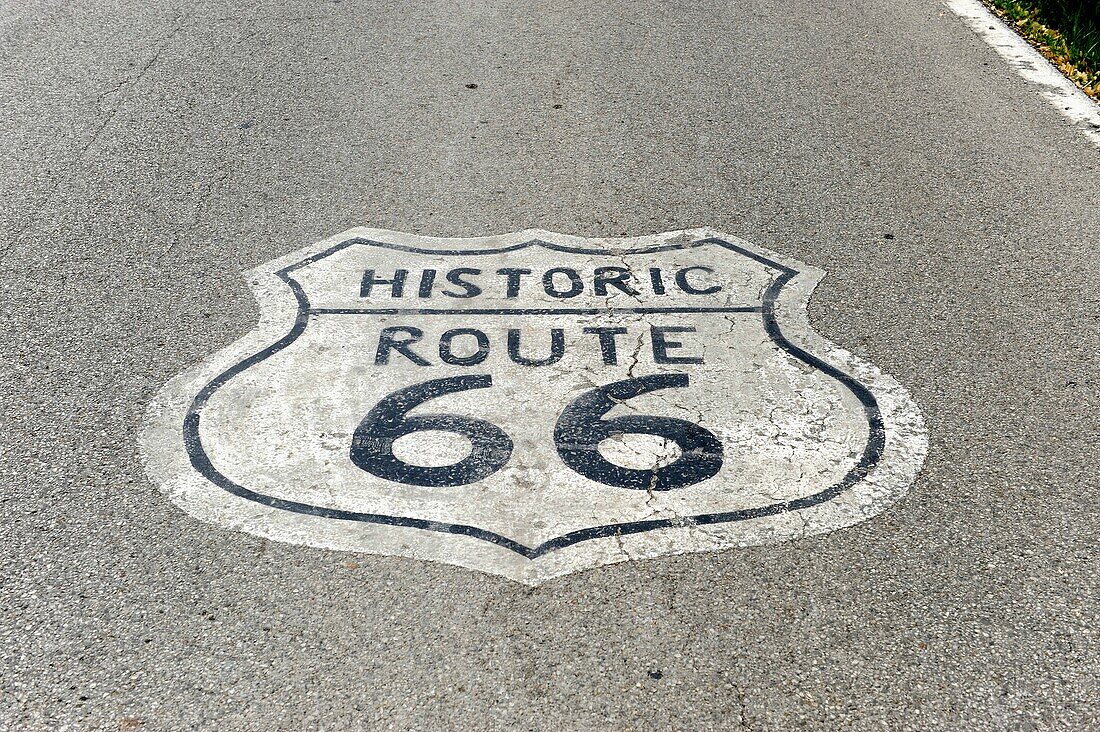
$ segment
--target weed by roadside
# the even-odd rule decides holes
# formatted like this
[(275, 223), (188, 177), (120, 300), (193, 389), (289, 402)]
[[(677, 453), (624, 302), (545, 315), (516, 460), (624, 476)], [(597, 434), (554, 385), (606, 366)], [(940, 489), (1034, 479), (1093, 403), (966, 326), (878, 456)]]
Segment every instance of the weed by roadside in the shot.
[(1068, 77), (1093, 98), (1100, 100), (1100, 0), (983, 0), (996, 13), (1034, 46)]

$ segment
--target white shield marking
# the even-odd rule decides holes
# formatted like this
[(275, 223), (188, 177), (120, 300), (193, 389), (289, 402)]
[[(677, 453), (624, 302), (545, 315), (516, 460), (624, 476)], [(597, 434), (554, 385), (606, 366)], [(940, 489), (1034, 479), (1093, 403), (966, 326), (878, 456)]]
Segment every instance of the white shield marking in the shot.
[(777, 542), (840, 529), (878, 514), (905, 493), (922, 464), (928, 444), (920, 411), (895, 380), (813, 333), (804, 309), (823, 272), (718, 232), (694, 230), (630, 239), (582, 239), (538, 230), (476, 239), (436, 239), (373, 229), (354, 229), (246, 273), (263, 312), (256, 330), (168, 384), (151, 405), (143, 443), (149, 475), (186, 511), (204, 520), (280, 541), (446, 562), (534, 584), (566, 573), (625, 560)]

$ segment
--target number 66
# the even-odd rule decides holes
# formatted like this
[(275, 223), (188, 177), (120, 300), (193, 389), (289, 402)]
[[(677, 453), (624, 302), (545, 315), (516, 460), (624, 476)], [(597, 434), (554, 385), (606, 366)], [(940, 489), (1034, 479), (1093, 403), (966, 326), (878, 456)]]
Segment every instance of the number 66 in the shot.
[[(553, 433), (556, 450), (567, 467), (597, 483), (630, 489), (664, 491), (689, 486), (715, 476), (722, 466), (722, 444), (714, 434), (697, 424), (676, 418), (636, 415), (602, 419), (619, 402), (660, 389), (686, 387), (690, 383), (687, 374), (659, 374), (624, 380), (591, 390), (574, 399), (559, 416)], [(380, 478), (413, 485), (437, 487), (465, 485), (485, 478), (503, 468), (510, 458), (514, 444), (504, 431), (486, 420), (447, 414), (408, 415), (409, 411), (427, 401), (446, 394), (491, 387), (491, 375), (472, 375), (435, 379), (402, 389), (380, 400), (355, 429), (349, 454), (354, 465)], [(463, 435), (471, 441), (472, 453), (454, 465), (433, 467), (415, 466), (400, 460), (393, 454), (393, 442), (404, 435), (427, 430), (447, 431)], [(630, 469), (611, 463), (601, 455), (597, 446), (606, 439), (632, 433), (654, 435), (676, 443), (682, 455), (673, 463), (653, 470)]]

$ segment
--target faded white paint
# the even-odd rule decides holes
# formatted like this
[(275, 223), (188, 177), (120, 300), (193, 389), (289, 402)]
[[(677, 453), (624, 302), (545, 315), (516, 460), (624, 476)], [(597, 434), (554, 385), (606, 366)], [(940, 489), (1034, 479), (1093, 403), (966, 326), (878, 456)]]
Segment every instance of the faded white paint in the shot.
[(1039, 88), (1043, 97), (1095, 144), (1100, 145), (1100, 107), (1077, 87), (1035, 49), (991, 12), (978, 0), (944, 0), (944, 4), (957, 15), (1003, 58), (1019, 75)]
[[(583, 239), (536, 230), (476, 239), (436, 239), (380, 230), (354, 229), (246, 273), (263, 312), (255, 331), (169, 383), (150, 407), (144, 447), (149, 475), (186, 511), (206, 521), (282, 541), (451, 563), (532, 584), (573, 571), (627, 560), (782, 541), (843, 528), (879, 513), (904, 494), (925, 458), (926, 437), (919, 410), (901, 386), (879, 370), (814, 334), (806, 318), (805, 304), (824, 272), (725, 235), (702, 229), (629, 239)], [(568, 468), (553, 445), (554, 424), (569, 403), (596, 387), (637, 376), (687, 373), (690, 385), (653, 391), (619, 403), (606, 418), (637, 414), (688, 420), (720, 438), (724, 461), (714, 477), (670, 491), (637, 490), (602, 484)], [(502, 429), (514, 443), (510, 459), (496, 472), (467, 485), (425, 487), (377, 477), (356, 466), (349, 457), (352, 434), (367, 412), (390, 393), (430, 379), (469, 374), (491, 374), (493, 387), (444, 395), (412, 410), (411, 415), (445, 413), (486, 420)], [(805, 350), (871, 390), (885, 427), (882, 451), (870, 471), (834, 497), (803, 507), (798, 503), (848, 479), (872, 440), (867, 406), (850, 387), (789, 350)], [(600, 441), (599, 454), (616, 465), (650, 471), (674, 463), (682, 454), (675, 441), (630, 432)], [(470, 442), (451, 432), (412, 433), (393, 442), (393, 454), (411, 465), (451, 465), (467, 455)], [(534, 548), (578, 531), (665, 519), (661, 528), (609, 533), (529, 557), (481, 538), (447, 532), (439, 527), (467, 526)], [(469, 298), (417, 297), (417, 272), (459, 267), (482, 269), (483, 294)], [(441, 332), (457, 327), (479, 328), (491, 340), (488, 359), (473, 366), (440, 364), (437, 346)], [(200, 391), (198, 438), (214, 472), (268, 503), (234, 495), (197, 470), (184, 445), (184, 419)], [(385, 365), (375, 361), (381, 327), (414, 326), (425, 334), (413, 350), (432, 364), (420, 367), (396, 352)], [(788, 350), (766, 332), (762, 312), (631, 312), (635, 309), (760, 308), (784, 266), (797, 271), (771, 304)], [(504, 351), (508, 328), (521, 331), (525, 357), (545, 356), (551, 327), (564, 330), (567, 345), (561, 361), (547, 366), (518, 366)], [(584, 292), (567, 300), (548, 296), (537, 275), (553, 267), (570, 267), (583, 275)], [(593, 294), (591, 275), (597, 265), (629, 268), (638, 293)], [(431, 522), (420, 528), (320, 516), (281, 508), (279, 500), (317, 508)], [(677, 289), (667, 273), (663, 295), (646, 285), (649, 268), (671, 273), (695, 265), (713, 269), (690, 271), (692, 288), (720, 284), (719, 291), (701, 296)], [(702, 357), (703, 364), (656, 363), (652, 327), (695, 328), (667, 336), (683, 344), (672, 355)], [(392, 274), (397, 267), (410, 271), (400, 299), (386, 286), (360, 297), (362, 273)], [(295, 337), (288, 339), (301, 305), (278, 272), (286, 266), (313, 308), (339, 311), (311, 315)], [(590, 327), (626, 327), (618, 342), (618, 364), (608, 364)], [(498, 267), (530, 268), (518, 297), (507, 297)], [(693, 517), (758, 510), (790, 505), (769, 515), (700, 525)], [(562, 309), (597, 313), (483, 314), (482, 310)], [(342, 311), (433, 308), (433, 314)], [(235, 367), (239, 371), (222, 383), (213, 380)]]

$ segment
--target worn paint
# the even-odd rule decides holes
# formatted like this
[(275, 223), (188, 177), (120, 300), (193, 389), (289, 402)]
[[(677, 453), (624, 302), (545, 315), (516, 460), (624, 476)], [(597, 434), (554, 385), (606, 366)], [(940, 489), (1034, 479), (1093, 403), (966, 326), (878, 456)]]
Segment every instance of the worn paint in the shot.
[(281, 541), (446, 562), (533, 584), (566, 573), (621, 561), (782, 541), (845, 527), (877, 514), (904, 494), (923, 462), (927, 442), (919, 410), (901, 386), (870, 364), (822, 339), (809, 328), (805, 304), (824, 272), (718, 232), (695, 230), (628, 239), (585, 239), (534, 230), (478, 239), (437, 239), (371, 229), (354, 229), (246, 273), (263, 312), (255, 331), (169, 383), (151, 406), (144, 445), (149, 475), (186, 511), (204, 520)]
[(1088, 138), (1100, 147), (1100, 106), (1078, 88), (1023, 38), (1005, 24), (978, 0), (944, 0), (944, 5), (957, 15), (990, 46), (1023, 78), (1036, 87), (1051, 106), (1070, 121)]

